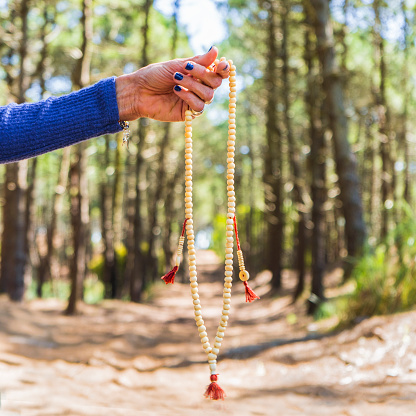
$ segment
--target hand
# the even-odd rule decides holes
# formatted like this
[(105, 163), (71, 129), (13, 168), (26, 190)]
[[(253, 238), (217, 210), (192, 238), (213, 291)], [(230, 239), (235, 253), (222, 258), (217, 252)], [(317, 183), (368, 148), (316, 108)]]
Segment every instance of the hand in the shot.
[(116, 79), (116, 93), (120, 120), (129, 121), (142, 117), (146, 117), (161, 121), (183, 121), (185, 117), (185, 111), (189, 109), (200, 111), (204, 109), (204, 105), (212, 100), (215, 89), (221, 85), (223, 79), (228, 78), (230, 69), (227, 61), (220, 62), (213, 72), (207, 68), (217, 59), (218, 51), (216, 47), (212, 47), (206, 54), (184, 59), (177, 59), (160, 63), (152, 64), (138, 70), (131, 74), (121, 76)]

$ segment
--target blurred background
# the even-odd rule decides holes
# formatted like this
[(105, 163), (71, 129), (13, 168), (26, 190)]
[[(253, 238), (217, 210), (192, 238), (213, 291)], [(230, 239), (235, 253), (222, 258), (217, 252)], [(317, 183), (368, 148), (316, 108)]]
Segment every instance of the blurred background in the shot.
[[(324, 299), (323, 275), (326, 267), (343, 266), (346, 281), (363, 255), (366, 262), (355, 275), (356, 283), (367, 285), (373, 296), (387, 296), (391, 307), (403, 308), (414, 304), (416, 289), (413, 285), (413, 189), (415, 138), (413, 133), (415, 44), (414, 28), (416, 8), (414, 1), (290, 1), (170, 1), (118, 2), (1, 0), (0, 5), (0, 99), (3, 106), (9, 102), (33, 102), (84, 87), (102, 78), (127, 73), (153, 62), (205, 52), (214, 43), (222, 55), (235, 61), (238, 76), (238, 134), (236, 163), (237, 213), (246, 261), (253, 276), (264, 269), (272, 272), (272, 293), (280, 291), (282, 269), (295, 269), (298, 281), (293, 295), (296, 299), (307, 288), (310, 314), (315, 312)], [(77, 299), (95, 302), (103, 298), (118, 298), (140, 302), (151, 285), (170, 268), (183, 218), (183, 126), (144, 119), (132, 123), (132, 139), (128, 150), (121, 147), (121, 136), (106, 136), (27, 161), (0, 167), (1, 243), (0, 292), (7, 292), (14, 301), (43, 296), (73, 297), (67, 312), (74, 313)], [(227, 86), (222, 86), (203, 117), (195, 123), (195, 216), (198, 247), (223, 255), (226, 209), (225, 176), (227, 115)], [(376, 293), (373, 286), (395, 286), (389, 294)], [(407, 299), (395, 299), (398, 293)]]
[[(236, 328), (225, 359), (245, 359), (281, 344), (280, 335), (294, 341), (317, 335), (312, 319), (330, 318), (326, 328), (343, 328), (371, 316), (412, 309), (416, 301), (416, 233), (414, 180), (416, 172), (415, 100), (416, 38), (416, 0), (197, 0), (93, 0), (0, 0), (0, 104), (31, 102), (77, 90), (105, 78), (131, 72), (150, 63), (203, 53), (213, 44), (237, 66), (236, 215), (251, 286), (263, 297), (253, 305), (254, 319), (234, 322), (238, 326), (264, 322), (264, 328), (251, 327), (252, 345), (261, 344), (263, 348), (237, 349), (249, 343)], [(122, 135), (108, 135), (25, 161), (0, 166), (0, 224), (1, 246), (0, 287), (3, 312), (2, 329), (14, 336), (11, 345), (27, 345), (23, 355), (45, 360), (54, 345), (68, 346), (68, 334), (83, 330), (57, 314), (53, 325), (65, 332), (61, 338), (51, 336), (50, 310), (85, 315), (85, 338), (108, 318), (106, 310), (121, 311), (121, 323), (133, 310), (150, 325), (163, 318), (177, 335), (182, 312), (166, 316), (166, 305), (173, 306), (168, 294), (162, 304), (157, 301), (161, 289), (181, 298), (176, 288), (165, 287), (159, 278), (172, 268), (184, 216), (184, 124), (141, 119), (131, 124), (130, 148), (121, 147)], [(226, 149), (228, 118), (228, 89), (225, 81), (202, 117), (194, 121), (194, 224), (202, 269), (201, 278), (209, 295), (222, 292), (217, 283), (222, 280), (221, 262), (224, 258), (226, 210)], [(393, 326), (391, 337), (363, 328), (379, 340), (395, 339), (393, 366), (386, 374), (395, 378), (400, 372), (398, 359), (406, 354), (412, 320)], [(95, 361), (75, 355), (76, 342), (59, 357), (91, 365), (106, 362), (121, 371), (124, 362), (100, 355)], [(141, 361), (138, 372), (170, 365), (175, 370), (190, 364), (189, 357), (180, 362)], [(307, 348), (296, 357), (277, 348), (275, 362), (292, 364), (311, 353)], [(34, 318), (30, 342), (13, 328)], [(130, 340), (128, 332), (123, 332), (131, 360), (144, 337)], [(258, 363), (242, 379), (265, 376), (267, 366)], [(341, 357), (347, 371), (354, 370), (356, 351)], [(188, 278), (184, 265), (175, 277), (181, 289)], [(355, 380), (352, 372), (339, 376), (343, 387)], [(38, 299), (58, 299), (59, 303), (36, 303)], [(264, 398), (264, 415), (272, 408)], [(144, 307), (156, 307), (151, 317)], [(283, 377), (287, 375), (279, 366), (275, 371)], [(323, 351), (329, 345), (320, 343), (316, 348)], [(371, 347), (362, 362), (373, 356)], [(87, 309), (98, 303), (105, 309)], [(317, 377), (324, 377), (318, 362)], [(416, 359), (407, 366), (416, 370)]]

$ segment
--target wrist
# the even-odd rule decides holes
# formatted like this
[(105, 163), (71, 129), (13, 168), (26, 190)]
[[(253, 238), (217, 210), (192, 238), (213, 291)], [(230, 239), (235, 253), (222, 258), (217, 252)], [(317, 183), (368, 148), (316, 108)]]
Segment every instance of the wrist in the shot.
[(137, 99), (137, 86), (133, 79), (132, 74), (128, 74), (117, 77), (115, 81), (116, 89), (116, 97), (119, 113), (119, 119), (122, 121), (130, 121), (135, 120), (141, 116), (137, 110), (135, 103)]

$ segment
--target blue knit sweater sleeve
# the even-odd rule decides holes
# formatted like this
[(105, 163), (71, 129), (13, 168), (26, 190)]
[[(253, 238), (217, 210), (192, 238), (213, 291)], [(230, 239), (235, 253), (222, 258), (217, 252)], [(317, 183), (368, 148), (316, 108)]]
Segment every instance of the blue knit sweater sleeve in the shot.
[(118, 132), (122, 130), (118, 122), (119, 114), (116, 97), (115, 78), (113, 77), (101, 81), (91, 86), (61, 97), (52, 97), (36, 103), (19, 105), (11, 104), (0, 108), (0, 163), (8, 163), (32, 157), (77, 143), (87, 139), (105, 134)]

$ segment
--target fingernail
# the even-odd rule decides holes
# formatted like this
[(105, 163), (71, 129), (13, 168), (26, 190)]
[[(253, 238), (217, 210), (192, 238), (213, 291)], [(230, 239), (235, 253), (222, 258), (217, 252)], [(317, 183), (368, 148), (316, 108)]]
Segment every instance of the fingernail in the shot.
[(192, 70), (194, 67), (192, 63), (188, 62), (185, 68), (187, 70)]
[(182, 88), (178, 85), (175, 85), (174, 88), (174, 90), (179, 92), (179, 90), (180, 92)]
[(175, 73), (174, 77), (175, 79), (180, 81), (181, 80), (183, 79), (183, 75), (179, 73)]
[(227, 70), (229, 65), (227, 63), (223, 70), (224, 71), (226, 71)]
[(213, 47), (214, 46), (211, 46), (208, 51), (209, 53)]

